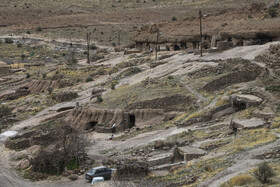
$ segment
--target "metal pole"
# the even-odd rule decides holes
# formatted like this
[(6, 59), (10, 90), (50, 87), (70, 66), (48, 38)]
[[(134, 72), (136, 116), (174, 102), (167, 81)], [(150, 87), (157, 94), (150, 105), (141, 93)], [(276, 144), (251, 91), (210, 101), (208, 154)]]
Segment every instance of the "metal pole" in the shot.
[(200, 24), (200, 56), (202, 56), (202, 14), (201, 10), (199, 10)]

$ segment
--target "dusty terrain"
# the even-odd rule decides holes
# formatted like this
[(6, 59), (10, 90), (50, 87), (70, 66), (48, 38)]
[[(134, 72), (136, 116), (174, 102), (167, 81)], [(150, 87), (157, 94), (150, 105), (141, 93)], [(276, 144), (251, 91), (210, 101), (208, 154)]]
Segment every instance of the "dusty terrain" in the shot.
[[(196, 186), (224, 187), (239, 186), (262, 186), (253, 173), (262, 161), (268, 162), (275, 174), (266, 186), (277, 186), (280, 182), (279, 148), (280, 126), (279, 112), (280, 44), (277, 32), (280, 26), (279, 17), (271, 18), (266, 15), (271, 2), (266, 2), (259, 0), (248, 1), (180, 0), (149, 0), (136, 2), (126, 1), (93, 0), (67, 1), (12, 1), (4, 0), (0, 5), (0, 60), (10, 65), (10, 75), (0, 75), (0, 186), (91, 186), (84, 178), (84, 173), (92, 167), (103, 165), (113, 168), (120, 168), (119, 162), (132, 159), (146, 163), (150, 174), (142, 178), (133, 177), (126, 181), (116, 176), (110, 181), (99, 184), (106, 186)], [(135, 41), (154, 42), (154, 33), (144, 29), (154, 24), (158, 24), (161, 33), (160, 40), (170, 44), (168, 38), (197, 37), (199, 24), (198, 9), (203, 11), (203, 33), (212, 37), (218, 33), (227, 33), (245, 38), (256, 32), (269, 32), (273, 38), (260, 37), (261, 42), (232, 46), (226, 49), (203, 50), (203, 56), (198, 55), (197, 49), (161, 50), (158, 54), (158, 60), (155, 60), (155, 52), (150, 53), (146, 51), (127, 46)], [(38, 172), (33, 164), (41, 151), (48, 153), (60, 154), (59, 149), (54, 153), (55, 148), (60, 140), (59, 127), (62, 123), (74, 129), (86, 140), (84, 163), (71, 169), (71, 162), (67, 163), (66, 170), (60, 173), (59, 162), (57, 171)], [(85, 37), (87, 32), (92, 33), (90, 51), (90, 64), (86, 63), (87, 49)], [(112, 141), (112, 123), (116, 123), (116, 132)], [(42, 158), (42, 164), (48, 165), (49, 161)]]

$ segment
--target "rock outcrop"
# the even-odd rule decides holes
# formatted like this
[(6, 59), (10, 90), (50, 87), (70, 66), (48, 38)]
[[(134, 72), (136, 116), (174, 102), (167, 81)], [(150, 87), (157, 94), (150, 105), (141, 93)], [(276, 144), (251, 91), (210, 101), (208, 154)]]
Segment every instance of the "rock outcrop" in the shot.
[(32, 81), (27, 85), (28, 89), (30, 92), (31, 93), (45, 92), (46, 91), (50, 88), (54, 89), (58, 88), (62, 88), (70, 86), (74, 85), (72, 84), (74, 83), (67, 79), (62, 79), (58, 80), (34, 80)]
[(232, 121), (239, 127), (245, 129), (253, 129), (262, 127), (266, 124), (265, 121), (261, 120), (263, 119), (256, 118), (252, 118), (250, 119), (240, 120), (236, 119)]
[(6, 75), (10, 74), (10, 66), (9, 66), (5, 63), (4, 62), (0, 62), (0, 77)]
[(85, 130), (93, 128), (93, 129), (97, 128), (101, 132), (103, 127), (104, 132), (108, 132), (111, 126), (115, 121), (116, 125), (116, 131), (123, 131), (136, 125), (138, 127), (149, 125), (156, 125), (161, 123), (164, 121), (169, 120), (175, 117), (177, 113), (171, 113), (173, 112), (166, 113), (161, 109), (138, 109), (129, 111), (119, 110), (102, 109), (91, 107), (82, 108), (84, 107), (78, 107), (73, 110), (66, 118), (66, 122), (77, 128)]
[(178, 147), (177, 150), (173, 150), (176, 151), (177, 151), (179, 155), (183, 158), (184, 161), (188, 161), (193, 159), (198, 158), (207, 154), (207, 152), (201, 149), (188, 146), (183, 146), (185, 147)]

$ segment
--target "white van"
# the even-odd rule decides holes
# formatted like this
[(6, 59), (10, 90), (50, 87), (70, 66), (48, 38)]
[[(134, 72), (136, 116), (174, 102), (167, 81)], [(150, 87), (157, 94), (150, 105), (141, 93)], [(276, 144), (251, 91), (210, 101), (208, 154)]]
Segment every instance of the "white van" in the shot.
[(94, 185), (96, 183), (105, 181), (104, 180), (104, 178), (102, 177), (94, 177), (92, 180), (91, 185)]

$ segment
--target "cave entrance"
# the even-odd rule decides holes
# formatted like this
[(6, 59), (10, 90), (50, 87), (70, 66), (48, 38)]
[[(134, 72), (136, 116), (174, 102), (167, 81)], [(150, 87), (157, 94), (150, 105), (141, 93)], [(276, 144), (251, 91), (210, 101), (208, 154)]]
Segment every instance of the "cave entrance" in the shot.
[(181, 45), (180, 45), (182, 49), (186, 49), (187, 47), (186, 43), (181, 43)]
[(233, 108), (234, 108), (236, 112), (243, 110), (244, 110), (248, 107), (247, 106), (245, 102), (234, 102), (233, 104)]
[(99, 123), (95, 121), (92, 121), (88, 123), (85, 129), (86, 130), (88, 130), (93, 129), (94, 131), (95, 126)]
[(176, 43), (173, 48), (174, 51), (176, 51), (180, 50), (180, 48)]
[(257, 44), (261, 44), (260, 45), (270, 42), (272, 42), (274, 39), (274, 37), (267, 35), (269, 34), (262, 33), (258, 33), (257, 36)]
[(131, 114), (129, 116), (129, 128), (133, 128), (131, 127), (135, 126), (135, 115)]

